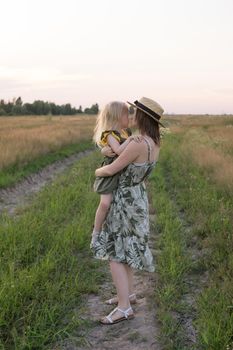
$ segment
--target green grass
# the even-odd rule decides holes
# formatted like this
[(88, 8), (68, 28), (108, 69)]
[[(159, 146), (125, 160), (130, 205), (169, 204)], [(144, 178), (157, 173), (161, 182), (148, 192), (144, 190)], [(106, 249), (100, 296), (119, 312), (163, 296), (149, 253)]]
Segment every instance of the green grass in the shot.
[[(70, 337), (81, 343), (83, 336), (79, 329), (92, 326), (91, 321), (80, 319), (79, 312), (84, 304), (86, 294), (99, 291), (104, 276), (100, 261), (93, 259), (89, 246), (91, 230), (99, 196), (93, 192), (94, 170), (100, 163), (100, 153), (95, 153), (80, 160), (53, 183), (43, 189), (36, 197), (30, 207), (21, 210), (21, 215), (14, 219), (5, 214), (0, 217), (0, 264), (0, 349), (51, 349), (51, 345), (64, 338)], [(208, 284), (203, 286), (201, 293), (196, 295), (196, 306), (194, 324), (198, 332), (198, 345), (192, 349), (218, 350), (226, 349), (231, 342), (233, 323), (233, 293), (232, 278), (233, 272), (232, 239), (232, 196), (213, 183), (204, 170), (197, 167), (187, 155), (179, 151), (183, 135), (166, 135), (162, 146), (159, 163), (151, 176), (149, 186), (152, 204), (156, 209), (157, 248), (161, 249), (156, 259), (158, 275), (158, 284), (155, 291), (155, 297), (158, 304), (158, 315), (161, 326), (161, 342), (166, 350), (188, 350), (192, 348), (186, 345), (187, 337), (179, 317), (192, 314), (193, 310), (184, 300), (184, 296), (189, 290), (186, 282), (190, 275), (197, 287), (201, 286), (201, 275), (208, 270)], [(195, 236), (198, 249), (203, 252), (198, 261), (190, 259), (190, 243)], [(41, 167), (52, 162), (52, 158), (45, 160), (41, 159)], [(15, 169), (15, 182), (18, 175)], [(37, 158), (35, 166), (39, 164)]]
[(13, 185), (27, 176), (33, 173), (35, 173), (42, 169), (46, 166), (58, 160), (61, 160), (75, 153), (94, 148), (93, 143), (89, 140), (83, 140), (76, 144), (72, 144), (47, 154), (44, 154), (32, 160), (26, 164), (17, 163), (9, 167), (5, 168), (0, 171), (0, 188), (5, 188), (9, 186)]
[(175, 349), (185, 349), (182, 345), (185, 339), (185, 335), (182, 326), (177, 318), (173, 316), (173, 312), (178, 310), (182, 307), (181, 302), (182, 296), (186, 289), (184, 280), (187, 272), (189, 272), (191, 263), (190, 259), (186, 252), (186, 244), (187, 238), (185, 228), (179, 216), (178, 211), (167, 190), (161, 160), (150, 178), (150, 182), (149, 187), (152, 200), (151, 205), (156, 208), (156, 219), (155, 226), (158, 237), (156, 249), (160, 249), (160, 254), (156, 257), (156, 261), (158, 277), (158, 284), (155, 291), (155, 295), (159, 308), (157, 312), (158, 317), (161, 324), (160, 335), (160, 341), (166, 350)]
[(0, 261), (1, 265), (0, 278), (0, 349), (49, 349), (51, 344), (72, 334), (73, 330), (77, 330), (82, 326), (88, 327), (88, 323), (79, 318), (77, 311), (85, 299), (85, 293), (97, 292), (102, 282), (103, 275), (100, 262), (93, 259), (89, 246), (94, 214), (100, 197), (91, 190), (94, 179), (94, 170), (100, 162), (99, 155), (95, 153), (80, 160), (71, 169), (61, 176), (51, 185), (44, 188), (36, 197), (30, 208), (25, 208), (19, 218), (13, 219), (4, 214), (0, 221), (0, 244), (1, 248)]
[[(153, 203), (157, 211), (157, 223), (160, 234), (159, 244), (162, 252), (158, 258), (159, 284), (156, 296), (160, 305), (160, 319), (162, 323), (162, 332), (165, 331), (164, 336), (174, 336), (173, 340), (168, 342), (167, 349), (186, 349), (178, 344), (182, 344), (182, 334), (176, 331), (177, 325), (173, 323), (172, 312), (179, 312), (180, 306), (179, 300), (185, 290), (185, 273), (198, 274), (208, 271), (208, 283), (203, 288), (202, 292), (196, 296), (196, 316), (194, 322), (195, 326), (198, 331), (198, 348), (212, 350), (226, 349), (231, 341), (233, 325), (233, 286), (232, 282), (233, 270), (233, 262), (232, 251), (233, 243), (232, 228), (233, 220), (232, 216), (233, 208), (232, 195), (225, 192), (223, 188), (219, 187), (206, 176), (205, 171), (197, 167), (188, 155), (178, 151), (183, 135), (178, 135), (167, 135), (161, 151), (160, 162), (151, 180), (151, 185), (153, 189)], [(197, 237), (197, 246), (203, 253), (198, 261), (189, 261), (184, 249), (193, 236)], [(185, 219), (185, 224), (179, 221), (180, 211)], [(186, 236), (185, 225), (191, 226)], [(202, 281), (197, 279), (197, 289)]]

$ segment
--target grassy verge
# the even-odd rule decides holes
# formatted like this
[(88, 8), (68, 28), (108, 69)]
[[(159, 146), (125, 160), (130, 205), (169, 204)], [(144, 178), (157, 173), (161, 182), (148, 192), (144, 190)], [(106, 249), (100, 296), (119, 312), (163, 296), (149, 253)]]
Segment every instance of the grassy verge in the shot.
[(47, 165), (59, 160), (63, 159), (75, 153), (83, 151), (89, 149), (93, 148), (93, 143), (89, 140), (81, 140), (79, 143), (70, 145), (62, 148), (50, 153), (42, 155), (27, 163), (28, 164), (17, 163), (9, 167), (5, 168), (0, 171), (0, 188), (4, 188), (14, 184), (26, 176), (39, 171)]
[(0, 259), (1, 266), (0, 277), (0, 340), (0, 349), (48, 349), (49, 345), (71, 334), (73, 329), (83, 326), (84, 321), (79, 318), (77, 310), (82, 303), (86, 293), (97, 292), (102, 280), (101, 263), (93, 259), (89, 247), (91, 230), (95, 212), (99, 198), (92, 190), (92, 186), (94, 178), (94, 170), (100, 160), (98, 154), (94, 153), (90, 156), (79, 160), (75, 166), (57, 179), (52, 185), (46, 187), (38, 194), (33, 203), (19, 218), (13, 219), (4, 214), (1, 218), (0, 225), (0, 244), (1, 248)]
[[(185, 275), (189, 272), (191, 262), (189, 257), (186, 252), (186, 242), (187, 238), (185, 228), (178, 214), (178, 211), (167, 190), (161, 162), (160, 162), (150, 178), (149, 190), (152, 195), (152, 205), (156, 210), (156, 230), (159, 237), (156, 249), (160, 249), (160, 253), (157, 257), (156, 261), (158, 276), (158, 285), (155, 293), (159, 308), (157, 313), (161, 326), (161, 335), (160, 340), (166, 350), (175, 349), (185, 349), (184, 344), (186, 336), (177, 314), (183, 308), (188, 308), (181, 301), (182, 296), (186, 290), (185, 281)], [(190, 347), (186, 349), (192, 349)]]
[[(176, 325), (172, 324), (172, 313), (179, 312), (179, 298), (185, 290), (185, 285), (184, 281), (185, 273), (192, 273), (197, 269), (197, 265), (208, 272), (208, 283), (196, 297), (196, 316), (194, 321), (198, 334), (198, 348), (213, 350), (226, 349), (232, 341), (233, 317), (233, 288), (232, 281), (233, 269), (232, 248), (233, 244), (232, 227), (233, 220), (232, 215), (233, 206), (232, 197), (212, 181), (201, 168), (196, 165), (188, 155), (179, 151), (183, 135), (167, 135), (160, 158), (160, 163), (151, 180), (151, 185), (153, 189), (153, 202), (157, 212), (157, 218), (158, 228), (161, 233), (160, 244), (162, 251), (161, 255), (158, 259), (158, 266), (160, 277), (159, 286), (156, 294), (160, 305), (160, 318), (166, 335), (174, 335), (175, 340), (169, 345), (171, 349), (182, 349), (186, 347), (179, 347), (179, 333), (175, 332)], [(188, 259), (185, 252), (187, 243), (191, 236), (183, 234), (184, 228), (180, 225), (176, 208), (183, 212), (188, 223), (192, 226), (191, 235), (197, 237), (197, 244), (199, 249), (204, 252), (195, 263)], [(170, 202), (170, 198), (175, 199), (175, 208)], [(197, 288), (199, 287), (197, 279)]]

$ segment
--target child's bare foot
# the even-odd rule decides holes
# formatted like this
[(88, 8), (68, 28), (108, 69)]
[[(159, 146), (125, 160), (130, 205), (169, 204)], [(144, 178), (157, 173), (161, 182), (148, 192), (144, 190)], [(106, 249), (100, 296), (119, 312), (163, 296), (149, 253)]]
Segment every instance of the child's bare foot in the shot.
[(94, 246), (95, 244), (95, 240), (96, 241), (99, 234), (99, 232), (93, 230), (91, 238), (90, 247), (91, 250)]
[[(106, 304), (110, 305), (114, 304), (118, 304), (118, 297), (116, 297), (118, 296), (114, 297), (110, 299), (105, 301)], [(131, 304), (135, 304), (137, 303), (136, 294), (134, 293), (130, 295), (129, 294), (129, 299)]]

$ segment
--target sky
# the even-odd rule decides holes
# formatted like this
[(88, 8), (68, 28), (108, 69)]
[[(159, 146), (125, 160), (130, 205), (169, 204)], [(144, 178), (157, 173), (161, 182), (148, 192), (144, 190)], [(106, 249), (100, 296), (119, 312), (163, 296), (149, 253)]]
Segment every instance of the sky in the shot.
[(12, 0), (0, 1), (1, 16), (0, 27), (0, 98), (7, 100), (20, 96), (24, 102), (32, 102), (37, 99), (54, 102), (58, 104), (69, 103), (77, 107), (81, 104), (84, 108), (97, 102), (102, 107), (111, 100), (134, 101), (144, 96), (156, 100), (164, 109), (166, 113), (233, 113), (233, 0), (99, 0)]

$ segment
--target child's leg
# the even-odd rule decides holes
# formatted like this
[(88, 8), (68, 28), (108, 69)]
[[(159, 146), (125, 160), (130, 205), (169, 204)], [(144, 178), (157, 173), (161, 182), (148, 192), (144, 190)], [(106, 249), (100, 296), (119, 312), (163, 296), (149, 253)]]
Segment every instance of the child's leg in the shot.
[(112, 199), (112, 193), (108, 193), (110, 194), (102, 194), (100, 198), (100, 202), (96, 212), (95, 218), (94, 227), (93, 231), (98, 232), (100, 232), (102, 228), (102, 225), (106, 217), (108, 210), (109, 210)]

